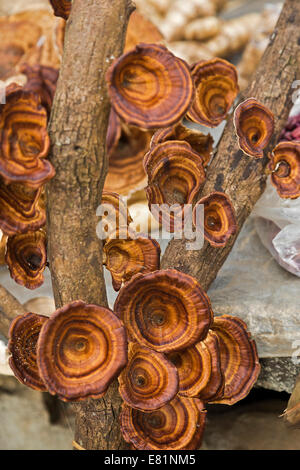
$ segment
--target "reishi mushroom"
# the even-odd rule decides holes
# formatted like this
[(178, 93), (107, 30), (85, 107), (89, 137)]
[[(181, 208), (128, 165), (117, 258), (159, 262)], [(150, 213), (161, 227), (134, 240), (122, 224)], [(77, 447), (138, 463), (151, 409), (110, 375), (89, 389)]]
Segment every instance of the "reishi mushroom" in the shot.
[[(153, 216), (163, 225), (165, 229), (172, 232), (181, 228), (183, 224), (184, 206), (192, 203), (201, 185), (205, 179), (205, 174), (202, 157), (198, 153), (194, 152), (190, 145), (186, 142), (180, 141), (166, 141), (155, 146), (145, 155), (144, 162), (145, 170), (148, 176), (148, 184), (146, 191), (149, 207)], [(174, 205), (173, 212), (165, 210), (163, 204), (168, 206)]]
[(225, 385), (223, 394), (220, 398), (212, 400), (211, 402), (232, 405), (244, 398), (249, 392), (256, 381), (260, 372), (260, 366), (255, 342), (251, 337), (247, 329), (245, 322), (238, 318), (230, 315), (224, 315), (215, 317), (212, 329), (218, 336), (220, 347), (220, 353), (221, 367), (224, 375)]
[(237, 106), (234, 113), (234, 124), (238, 139), (239, 146), (244, 153), (255, 158), (262, 158), (264, 149), (268, 144), (274, 131), (274, 115), (269, 109), (254, 98), (249, 98)]
[(43, 273), (45, 269), (47, 260), (46, 247), (46, 235), (44, 231), (40, 230), (33, 232), (28, 232), (24, 234), (19, 234), (9, 237), (7, 243), (7, 249), (5, 259), (9, 269), (11, 277), (19, 284), (29, 289), (35, 289), (42, 285), (44, 281)]
[(134, 48), (138, 44), (142, 42), (147, 43), (158, 43), (164, 40), (163, 36), (157, 27), (147, 18), (138, 11), (136, 9), (131, 15), (129, 20), (126, 37), (126, 41), (124, 50), (126, 52)]
[(102, 215), (102, 227), (108, 238), (114, 231), (119, 229), (123, 227), (128, 227), (132, 220), (127, 207), (120, 195), (112, 191), (103, 190), (101, 203), (104, 208), (108, 208), (104, 215)]
[(37, 342), (42, 326), (48, 321), (48, 317), (32, 313), (25, 313), (27, 314), (17, 316), (11, 323), (9, 331), (9, 338), (8, 349), (11, 355), (9, 359), (9, 364), (17, 379), (25, 385), (35, 390), (42, 391), (46, 391), (47, 390), (45, 385), (39, 374), (37, 363), (37, 351), (36, 353)]
[(67, 20), (70, 14), (72, 5), (72, 0), (50, 0), (50, 2), (52, 6), (54, 11), (54, 15), (62, 18), (66, 20)]
[(215, 58), (210, 60), (198, 62), (191, 67), (191, 71), (195, 84), (196, 92), (194, 101), (187, 114), (187, 118), (192, 121), (210, 127), (216, 127), (225, 119), (232, 106), (239, 91), (238, 82), (238, 76), (235, 66), (223, 59)]
[(201, 287), (193, 277), (172, 269), (167, 269), (145, 274), (137, 274), (121, 289), (114, 305), (114, 310), (123, 322), (130, 338), (149, 348), (159, 352), (167, 353), (174, 350), (184, 349), (202, 340), (206, 337), (212, 322), (213, 316), (209, 299)]
[(194, 86), (188, 65), (182, 60), (173, 55), (167, 48), (161, 45), (140, 43), (132, 50), (127, 52), (113, 62), (108, 71), (106, 76), (111, 103), (116, 113), (127, 123), (145, 129), (154, 129), (169, 126), (177, 122), (186, 114), (194, 95)]
[(300, 197), (300, 142), (286, 141), (279, 143), (273, 150), (269, 156), (270, 162), (268, 166), (269, 170), (272, 172), (271, 177), (271, 183), (276, 189), (281, 198), (290, 198), (292, 199)]
[(40, 374), (49, 392), (56, 395), (64, 401), (78, 401), (90, 398), (99, 398), (103, 396), (112, 381), (121, 371), (127, 363), (127, 339), (125, 329), (120, 321), (111, 310), (97, 305), (87, 304), (82, 301), (75, 301), (57, 310), (43, 326), (38, 340), (37, 351), (37, 361)]
[(21, 182), (33, 188), (37, 188), (54, 176), (55, 172), (54, 167), (45, 158), (48, 154), (50, 146), (50, 141), (47, 129), (47, 114), (45, 109), (41, 106), (39, 97), (32, 92), (26, 91), (13, 83), (6, 88), (6, 103), (0, 105), (0, 173), (6, 183), (15, 182)]
[(175, 366), (163, 355), (137, 343), (129, 343), (128, 358), (128, 363), (119, 376), (119, 391), (122, 398), (126, 404), (134, 408), (144, 411), (152, 411), (160, 408), (173, 399), (177, 393), (178, 389), (178, 374)]
[(111, 273), (113, 286), (116, 291), (120, 289), (123, 283), (128, 281), (136, 274), (140, 272), (146, 273), (159, 269), (160, 261), (160, 246), (156, 240), (136, 235), (133, 230), (122, 228), (112, 233), (106, 242), (103, 248), (103, 255), (104, 259), (103, 263)]
[(145, 412), (134, 409), (124, 403), (120, 414), (121, 430), (125, 441), (132, 444), (138, 450), (193, 450), (198, 449), (201, 445), (206, 419), (206, 412), (204, 409), (204, 404), (198, 399), (188, 398), (176, 396), (173, 400), (158, 410), (150, 412)]
[(234, 208), (229, 198), (225, 193), (219, 192), (214, 192), (200, 199), (195, 206), (193, 211), (194, 223), (196, 224), (195, 214), (196, 214), (196, 206), (203, 204), (204, 206), (204, 226), (203, 231), (205, 239), (214, 247), (221, 247), (225, 246), (229, 238), (237, 232), (237, 222)]

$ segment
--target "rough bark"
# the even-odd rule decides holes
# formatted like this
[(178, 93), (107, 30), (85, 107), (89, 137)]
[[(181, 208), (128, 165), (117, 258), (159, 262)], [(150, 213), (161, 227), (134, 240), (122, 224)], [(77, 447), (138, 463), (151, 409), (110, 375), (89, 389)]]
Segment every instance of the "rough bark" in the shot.
[(8, 338), (8, 333), (10, 324), (16, 316), (21, 315), (25, 313), (25, 309), (23, 307), (15, 297), (11, 294), (2, 286), (0, 286), (0, 332), (4, 337)]
[[(268, 147), (265, 151), (265, 158), (257, 160), (245, 154), (239, 149), (231, 115), (229, 119), (215, 156), (207, 172), (207, 178), (201, 191), (201, 197), (215, 191), (223, 191), (229, 196), (233, 203), (236, 211), (239, 232), (257, 200), (264, 191), (267, 177), (265, 170), (268, 160), (267, 155), (275, 145), (280, 132), (286, 121), (292, 104), (293, 83), (299, 75), (300, 53), (300, 3), (296, 0), (286, 0), (280, 17), (265, 53), (252, 83), (240, 98), (241, 102), (248, 97), (254, 97), (271, 109), (275, 117), (275, 132)], [(201, 250), (195, 251), (186, 251), (185, 246), (186, 240), (174, 240), (170, 242), (162, 261), (162, 268), (172, 267), (196, 277), (206, 291), (215, 278), (230, 252), (238, 233), (222, 248), (213, 248), (206, 242)]]
[[(109, 110), (110, 106), (106, 88), (105, 73), (112, 60), (122, 53), (128, 20), (133, 7), (130, 0), (73, 0), (71, 16), (67, 22), (64, 55), (49, 127), (52, 146), (50, 159), (56, 170), (56, 176), (47, 187), (48, 252), (56, 306), (59, 307), (74, 300), (81, 299), (87, 302), (107, 306), (107, 301), (102, 269), (102, 254), (101, 243), (96, 234), (96, 226), (99, 221), (96, 216), (96, 210), (101, 202), (103, 185), (107, 170), (107, 164), (105, 144)], [(118, 449), (124, 446), (119, 430), (118, 415), (121, 401), (117, 392), (116, 384), (113, 383), (103, 400), (90, 400), (76, 406), (77, 415), (75, 440), (85, 449)]]

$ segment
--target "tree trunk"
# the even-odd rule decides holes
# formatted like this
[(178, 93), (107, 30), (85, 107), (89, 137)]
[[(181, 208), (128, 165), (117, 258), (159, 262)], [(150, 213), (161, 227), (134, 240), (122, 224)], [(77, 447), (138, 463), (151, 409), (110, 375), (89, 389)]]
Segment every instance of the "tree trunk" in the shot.
[[(265, 170), (268, 160), (267, 155), (275, 145), (282, 129), (286, 122), (292, 103), (291, 98), (295, 90), (291, 86), (299, 75), (300, 53), (300, 3), (296, 0), (286, 0), (282, 12), (267, 49), (262, 59), (254, 79), (244, 96), (240, 97), (242, 101), (249, 97), (254, 97), (272, 110), (275, 118), (275, 131), (263, 159), (257, 160), (244, 154), (239, 148), (233, 124), (232, 116), (230, 116), (215, 156), (207, 171), (207, 177), (200, 194), (201, 198), (214, 191), (224, 191), (232, 201), (236, 211), (239, 232), (258, 199), (264, 191), (267, 177)], [(174, 240), (170, 242), (162, 261), (162, 268), (175, 268), (193, 276), (200, 282), (203, 288), (207, 290), (225, 261), (232, 248), (238, 233), (222, 248), (213, 248), (206, 242), (201, 250), (195, 251), (186, 251), (185, 246), (186, 240)]]
[[(96, 210), (101, 203), (103, 186), (107, 170), (106, 147), (106, 135), (109, 111), (110, 107), (105, 78), (106, 71), (113, 59), (122, 53), (129, 16), (133, 10), (130, 0), (73, 0), (71, 16), (67, 23), (64, 54), (49, 126), (52, 147), (50, 159), (56, 170), (56, 176), (48, 185), (47, 192), (48, 253), (56, 306), (58, 308), (72, 301), (80, 299), (86, 302), (107, 306), (106, 293), (102, 265), (102, 245), (96, 234), (97, 217)], [(125, 445), (120, 435), (118, 418), (121, 401), (115, 382), (110, 388), (103, 400), (88, 400), (78, 405), (74, 405), (77, 414), (75, 439), (84, 449), (119, 449)]]

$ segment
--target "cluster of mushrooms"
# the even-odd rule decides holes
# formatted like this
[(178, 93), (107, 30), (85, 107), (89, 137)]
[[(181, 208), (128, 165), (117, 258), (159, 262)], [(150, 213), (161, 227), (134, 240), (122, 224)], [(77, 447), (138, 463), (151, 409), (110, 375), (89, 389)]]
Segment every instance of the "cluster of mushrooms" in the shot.
[[(113, 310), (78, 300), (60, 308), (49, 317), (32, 313), (19, 316), (11, 323), (9, 341), (10, 365), (16, 377), (24, 384), (36, 390), (47, 391), (65, 401), (76, 401), (103, 397), (112, 381), (118, 377), (120, 394), (124, 403), (119, 417), (123, 438), (136, 449), (196, 449), (200, 447), (206, 420), (206, 403), (219, 403), (232, 405), (246, 396), (257, 379), (260, 369), (256, 347), (243, 321), (230, 315), (214, 316), (208, 296), (193, 277), (173, 269), (160, 270), (160, 248), (157, 241), (137, 233), (130, 227), (132, 220), (118, 193), (105, 189), (102, 202), (116, 208), (118, 224), (116, 229), (106, 216), (107, 236), (103, 243), (104, 263), (111, 273), (114, 289), (119, 292)], [(135, 45), (112, 63), (107, 74), (107, 83), (112, 106), (107, 137), (108, 155), (116, 154), (123, 134), (129, 143), (143, 141), (143, 167), (148, 183), (146, 191), (149, 204), (178, 205), (182, 216), (185, 204), (204, 204), (204, 237), (214, 248), (222, 247), (237, 230), (237, 221), (233, 206), (226, 194), (217, 191), (197, 200), (211, 156), (213, 143), (212, 138), (185, 126), (182, 118), (213, 128), (226, 118), (239, 92), (235, 67), (223, 59), (200, 61), (191, 67), (175, 56), (164, 46), (154, 42)], [(41, 67), (24, 67), (30, 78), (25, 87), (8, 87), (6, 104), (0, 106), (0, 176), (0, 227), (7, 236), (6, 260), (14, 279), (28, 288), (38, 287), (43, 281), (42, 273), (47, 263), (43, 186), (56, 173), (46, 158), (49, 150), (47, 125), (57, 77), (55, 71)], [(245, 154), (260, 159), (273, 133), (274, 123), (273, 113), (252, 97), (235, 108), (234, 121), (239, 145)], [(300, 142), (284, 142), (277, 145), (269, 157), (273, 183), (282, 197), (298, 197), (300, 188), (299, 169)], [(67, 19), (72, 3), (68, 1), (50, 0), (57, 14)], [(177, 213), (169, 227), (171, 232), (177, 229)], [(162, 224), (164, 212), (155, 215)]]

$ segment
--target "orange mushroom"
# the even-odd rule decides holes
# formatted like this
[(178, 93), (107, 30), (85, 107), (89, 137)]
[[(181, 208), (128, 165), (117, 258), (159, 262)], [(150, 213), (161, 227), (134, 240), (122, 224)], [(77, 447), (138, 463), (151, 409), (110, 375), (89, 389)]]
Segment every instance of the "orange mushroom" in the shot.
[(127, 342), (125, 329), (120, 321), (111, 310), (95, 305), (87, 304), (81, 301), (75, 301), (57, 310), (43, 326), (38, 340), (37, 351), (37, 361), (40, 374), (50, 393), (55, 394), (64, 401), (78, 401), (90, 398), (99, 398), (103, 396), (112, 381), (121, 371), (127, 363)]
[(204, 341), (199, 342), (192, 346), (182, 351), (173, 351), (166, 356), (177, 368), (179, 377), (179, 395), (192, 398), (195, 397), (202, 399), (202, 393), (205, 398), (219, 396), (220, 391), (223, 391), (224, 378), (220, 368), (220, 358), (218, 336), (209, 330), (208, 335)]
[[(192, 150), (191, 146), (187, 142), (177, 141), (167, 141), (153, 147), (145, 156), (144, 163), (145, 170), (148, 176), (148, 184), (146, 191), (150, 211), (155, 218), (163, 225), (165, 229), (172, 232), (183, 227), (184, 205), (191, 204), (205, 178), (205, 173), (201, 156)], [(164, 203), (168, 206), (174, 206), (172, 213), (163, 206)]]
[(128, 363), (119, 376), (119, 391), (122, 398), (128, 405), (139, 410), (148, 411), (159, 409), (173, 399), (177, 393), (178, 389), (178, 374), (175, 366), (167, 360), (165, 356), (146, 347), (135, 343), (129, 343)]
[(193, 277), (172, 269), (166, 269), (147, 274), (137, 274), (121, 289), (115, 303), (114, 310), (123, 322), (130, 337), (145, 346), (160, 352), (168, 352), (186, 348), (205, 338), (211, 325), (213, 315), (209, 299), (201, 287)]
[(127, 123), (145, 129), (154, 129), (169, 126), (180, 120), (186, 114), (194, 95), (194, 87), (188, 65), (182, 60), (176, 57), (162, 45), (141, 43), (133, 49), (114, 61), (109, 69), (106, 77), (112, 105), (117, 114)]
[(106, 138), (106, 146), (108, 155), (110, 155), (115, 149), (118, 144), (119, 140), (121, 136), (121, 122), (118, 116), (113, 109), (114, 108), (111, 108), (109, 116), (108, 126)]
[(274, 131), (274, 115), (270, 110), (254, 98), (249, 98), (237, 106), (234, 113), (234, 125), (238, 138), (239, 146), (244, 153), (255, 158), (263, 158), (263, 151), (268, 144)]
[(222, 315), (214, 319), (212, 330), (218, 335), (220, 346), (221, 367), (224, 375), (225, 383), (224, 393), (220, 398), (211, 401), (218, 403), (232, 405), (245, 397), (249, 392), (255, 383), (260, 372), (260, 366), (255, 343), (247, 329), (247, 325), (239, 318), (228, 315)]
[(290, 198), (292, 199), (300, 197), (300, 142), (287, 142), (283, 141), (277, 145), (269, 156), (270, 162), (268, 166), (272, 173), (271, 176), (271, 182), (276, 189), (281, 198)]
[(127, 206), (124, 202), (122, 198), (117, 193), (110, 191), (104, 190), (102, 194), (102, 205), (105, 210), (103, 215), (101, 212), (102, 220), (102, 229), (107, 236), (107, 239), (114, 231), (124, 227), (126, 228), (132, 221)]
[(163, 36), (156, 26), (147, 18), (140, 13), (140, 12), (136, 10), (131, 14), (128, 25), (126, 38), (125, 49), (125, 53), (133, 48), (138, 44), (142, 42), (147, 43), (158, 43), (164, 40)]
[(50, 140), (47, 131), (47, 114), (45, 109), (41, 106), (39, 98), (34, 93), (27, 91), (12, 83), (6, 90), (6, 103), (0, 106), (0, 173), (6, 183), (15, 182), (22, 182), (33, 188), (37, 188), (54, 176), (55, 171), (50, 162), (45, 159), (48, 154), (50, 146)]
[(46, 233), (40, 230), (33, 232), (29, 232), (8, 237), (6, 255), (5, 259), (9, 269), (11, 277), (19, 284), (29, 289), (35, 289), (42, 285), (44, 281), (43, 273), (45, 269), (47, 260), (46, 247)]
[(26, 313), (26, 314), (18, 316), (11, 323), (9, 331), (9, 338), (8, 349), (11, 355), (9, 359), (9, 364), (16, 378), (23, 384), (35, 390), (42, 391), (47, 391), (46, 387), (39, 374), (37, 363), (36, 350), (37, 342), (42, 326), (48, 321), (48, 317), (32, 313)]
[(212, 156), (213, 146), (213, 137), (209, 134), (205, 134), (195, 129), (191, 129), (185, 126), (181, 122), (176, 125), (161, 129), (156, 132), (153, 136), (151, 142), (151, 148), (155, 147), (158, 144), (168, 141), (174, 140), (181, 141), (185, 141), (190, 144), (193, 150), (199, 154), (202, 158), (204, 167), (208, 164)]
[(131, 444), (138, 450), (197, 450), (201, 445), (206, 419), (206, 414), (203, 403), (197, 399), (181, 397), (177, 396), (170, 402), (158, 410), (150, 412), (144, 412), (131, 408), (124, 404), (120, 415), (121, 429), (125, 441)]
[(194, 220), (194, 224), (196, 224), (195, 216), (198, 205), (204, 205), (204, 237), (213, 247), (221, 247), (225, 246), (229, 238), (237, 232), (237, 222), (234, 208), (229, 198), (225, 193), (219, 192), (214, 192), (200, 199), (195, 206), (193, 212)]
[(116, 291), (120, 289), (123, 282), (127, 282), (136, 274), (141, 272), (144, 273), (151, 272), (159, 269), (160, 261), (160, 247), (157, 241), (150, 238), (146, 238), (141, 236), (136, 236), (134, 232), (126, 228), (122, 228), (112, 233), (106, 242), (103, 248), (103, 255), (104, 259), (103, 263), (111, 273), (113, 286)]
[(42, 105), (47, 111), (48, 118), (49, 118), (56, 88), (56, 84), (58, 79), (59, 71), (53, 67), (49, 67), (41, 65), (37, 65), (31, 66), (27, 64), (23, 64), (20, 68), (21, 72), (27, 76), (27, 82), (23, 88), (23, 90), (34, 92), (36, 94), (40, 97), (40, 101)]
[(210, 60), (198, 62), (191, 67), (191, 72), (195, 83), (196, 93), (194, 101), (187, 114), (187, 118), (194, 122), (210, 127), (216, 127), (225, 119), (232, 106), (239, 91), (238, 82), (238, 76), (235, 66), (223, 59), (215, 58)]
[(54, 15), (62, 18), (66, 20), (67, 20), (71, 12), (72, 2), (72, 0), (50, 0), (50, 2), (52, 6), (54, 11)]
[(46, 219), (45, 211), (41, 206), (40, 199), (42, 188), (37, 189), (33, 189), (19, 183), (14, 183), (6, 185), (0, 176), (0, 228), (5, 234), (11, 236), (17, 233), (23, 233), (37, 230), (45, 225)]
[[(105, 182), (105, 189), (109, 191), (115, 191), (120, 194), (127, 195), (133, 190), (144, 188), (147, 180), (143, 164), (144, 155), (149, 149), (152, 133), (148, 131), (144, 131), (135, 127), (128, 126), (123, 123), (120, 127), (120, 136), (115, 135), (118, 131), (117, 127), (109, 129), (108, 139), (111, 150), (109, 153), (109, 164), (108, 173)], [(113, 139), (116, 141), (112, 144)]]

